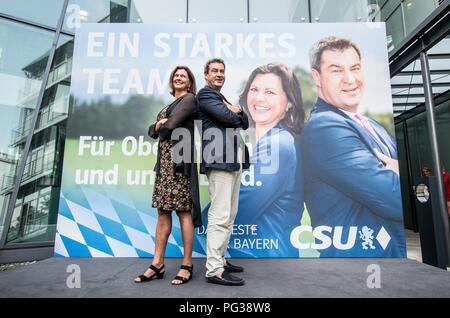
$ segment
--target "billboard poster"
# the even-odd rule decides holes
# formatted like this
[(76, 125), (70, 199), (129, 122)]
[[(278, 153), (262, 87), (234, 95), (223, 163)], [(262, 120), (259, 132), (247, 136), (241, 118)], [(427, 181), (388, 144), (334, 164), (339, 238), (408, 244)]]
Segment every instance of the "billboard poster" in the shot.
[[(71, 82), (73, 105), (68, 121), (55, 248), (55, 255), (65, 257), (152, 257), (154, 252), (157, 212), (151, 205), (159, 140), (150, 138), (147, 133), (160, 111), (173, 101), (169, 85), (170, 72), (178, 65), (186, 65), (194, 72), (198, 90), (204, 86), (204, 65), (211, 57), (225, 60), (226, 80), (221, 92), (231, 103), (240, 105), (249, 117), (251, 136), (245, 139), (252, 158), (250, 168), (242, 173), (238, 210), (226, 256), (241, 258), (263, 257), (278, 258), (357, 257), (406, 257), (402, 206), (395, 139), (385, 27), (384, 23), (245, 24), (93, 24), (85, 23), (76, 30)], [(199, 175), (199, 188), (203, 225), (195, 229), (193, 257), (206, 257), (207, 211), (209, 207), (208, 180), (205, 175)], [(177, 216), (173, 212), (173, 222), (165, 257), (183, 257), (182, 237)], [(290, 76), (284, 78), (272, 69), (281, 69)], [(203, 136), (197, 131), (195, 147), (202, 152), (197, 141)], [(272, 89), (277, 83), (281, 85), (279, 96)]]

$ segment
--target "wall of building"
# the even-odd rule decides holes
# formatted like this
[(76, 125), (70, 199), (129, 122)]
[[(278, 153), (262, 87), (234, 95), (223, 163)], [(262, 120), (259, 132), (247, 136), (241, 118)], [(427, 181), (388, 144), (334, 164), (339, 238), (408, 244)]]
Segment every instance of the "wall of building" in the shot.
[[(247, 23), (279, 22), (296, 23), (387, 21), (387, 42), (389, 50), (393, 50), (411, 31), (437, 7), (438, 2), (434, 0), (287, 0), (168, 0), (164, 1), (150, 0), (70, 0), (67, 10), (64, 14), (64, 22), (43, 99), (36, 129), (31, 131), (30, 126), (32, 115), (36, 105), (45, 69), (64, 0), (6, 0), (0, 2), (0, 82), (5, 84), (0, 85), (0, 155), (10, 160), (0, 162), (0, 236), (5, 239), (0, 244), (0, 249), (43, 246), (52, 243), (54, 237), (60, 184), (60, 177), (66, 120), (70, 113), (70, 101), (69, 94), (74, 30), (78, 24), (88, 22), (111, 23), (129, 22), (140, 23), (162, 22), (185, 23), (220, 22)], [(419, 117), (407, 123), (410, 142), (423, 143), (423, 118)], [(29, 134), (33, 134), (31, 149), (27, 155), (25, 172), (21, 180), (16, 180), (18, 159), (22, 157), (26, 139)], [(14, 183), (20, 181), (21, 185), (12, 216), (7, 217), (7, 200), (12, 191)], [(444, 105), (440, 111), (440, 130), (448, 129), (449, 118), (448, 105)], [(428, 164), (425, 147), (413, 155), (418, 167)], [(443, 150), (444, 162), (449, 163), (449, 153)], [(448, 140), (442, 140), (442, 147), (448, 150), (445, 146)]]

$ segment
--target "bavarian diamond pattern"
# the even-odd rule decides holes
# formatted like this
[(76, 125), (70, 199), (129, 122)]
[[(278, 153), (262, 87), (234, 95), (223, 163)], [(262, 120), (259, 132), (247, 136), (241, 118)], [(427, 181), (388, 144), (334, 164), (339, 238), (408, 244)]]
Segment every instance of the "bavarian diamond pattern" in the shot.
[(380, 243), (381, 247), (385, 250), (389, 243), (391, 239), (391, 237), (384, 227), (381, 227), (381, 228), (376, 238), (379, 243)]
[[(144, 203), (134, 204), (124, 191), (111, 190), (106, 187), (102, 189), (92, 190), (92, 188), (78, 187), (72, 188), (70, 195), (61, 191), (57, 229), (55, 240), (55, 256), (60, 257), (152, 257), (155, 246), (155, 238), (157, 218), (157, 212), (149, 206), (146, 211), (139, 210), (136, 206), (144, 206)], [(173, 219), (173, 226), (166, 251), (166, 257), (182, 257), (183, 253), (181, 232), (176, 215)], [(205, 257), (206, 245), (205, 237), (196, 235), (193, 254), (194, 257)]]

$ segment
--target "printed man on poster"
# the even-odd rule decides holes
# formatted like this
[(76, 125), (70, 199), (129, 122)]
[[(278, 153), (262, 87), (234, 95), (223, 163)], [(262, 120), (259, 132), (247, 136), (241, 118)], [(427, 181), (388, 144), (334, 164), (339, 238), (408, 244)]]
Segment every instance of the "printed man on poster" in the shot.
[[(356, 243), (345, 248), (329, 247), (321, 252), (321, 257), (406, 257), (403, 229), (401, 197), (396, 145), (394, 140), (379, 123), (362, 115), (358, 111), (364, 88), (363, 67), (359, 48), (352, 42), (343, 38), (327, 37), (317, 42), (310, 50), (312, 74), (319, 96), (302, 134), (302, 147), (304, 158), (305, 188), (305, 199), (313, 227), (328, 226), (335, 230), (340, 227), (358, 232)], [(342, 240), (355, 234), (343, 231)]]

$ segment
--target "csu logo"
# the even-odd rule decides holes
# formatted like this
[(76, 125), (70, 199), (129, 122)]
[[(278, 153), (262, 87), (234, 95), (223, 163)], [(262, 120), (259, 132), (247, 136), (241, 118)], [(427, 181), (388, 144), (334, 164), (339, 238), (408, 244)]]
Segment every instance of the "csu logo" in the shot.
[[(348, 237), (345, 243), (343, 240), (343, 226), (337, 226), (333, 228), (328, 226), (319, 226), (313, 229), (311, 226), (298, 226), (291, 232), (290, 239), (292, 245), (296, 248), (301, 250), (306, 249), (324, 250), (332, 246), (339, 250), (348, 250), (354, 247), (356, 242), (357, 236), (359, 233), (359, 237), (362, 241), (361, 248), (365, 250), (373, 250), (376, 248), (373, 244), (373, 240), (376, 239), (384, 251), (389, 243), (391, 238), (387, 231), (382, 226), (375, 238), (373, 237), (374, 230), (367, 226), (363, 226), (358, 232), (358, 226), (351, 226), (348, 231)], [(305, 232), (311, 233), (316, 241), (312, 243), (305, 243), (300, 241), (300, 235)]]

